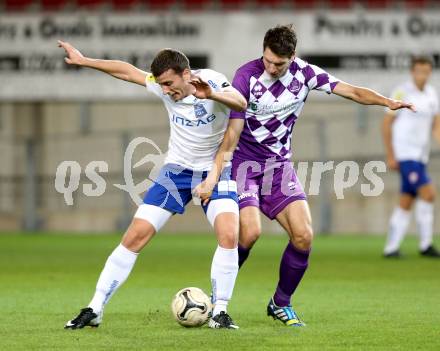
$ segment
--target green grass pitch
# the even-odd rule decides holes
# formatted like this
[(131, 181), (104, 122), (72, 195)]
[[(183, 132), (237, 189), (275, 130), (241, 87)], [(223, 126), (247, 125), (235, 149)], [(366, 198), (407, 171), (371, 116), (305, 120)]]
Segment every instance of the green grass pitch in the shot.
[(99, 273), (107, 256), (121, 238), (115, 235), (39, 235), (0, 235), (0, 350), (280, 350), (440, 350), (440, 262), (418, 257), (416, 240), (409, 237), (403, 248), (407, 258), (400, 260), (386, 260), (381, 257), (383, 238), (368, 236), (346, 236), (316, 237), (310, 267), (293, 300), (295, 309), (308, 325), (305, 329), (289, 328), (266, 317), (266, 305), (276, 285), (279, 259), (287, 240), (280, 236), (265, 236), (261, 238), (239, 275), (229, 311), (241, 328), (237, 331), (213, 330), (206, 327), (191, 329), (180, 327), (172, 318), (169, 305), (174, 293), (185, 286), (197, 286), (209, 293), (209, 278), (211, 258), (215, 247), (214, 235), (158, 235), (141, 254), (131, 275), (107, 306), (103, 324), (98, 328), (73, 331), (63, 329), (63, 324), (89, 302)]

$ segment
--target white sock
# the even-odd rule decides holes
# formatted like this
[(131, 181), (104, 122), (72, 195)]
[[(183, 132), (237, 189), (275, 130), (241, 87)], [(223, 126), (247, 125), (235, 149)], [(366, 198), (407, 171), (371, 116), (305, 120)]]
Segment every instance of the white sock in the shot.
[(96, 314), (103, 311), (104, 306), (115, 292), (125, 281), (130, 273), (135, 263), (138, 254), (126, 249), (121, 243), (112, 253), (108, 258), (98, 280), (96, 288), (95, 294), (88, 306), (92, 308)]
[(416, 204), (415, 214), (420, 238), (419, 248), (422, 251), (426, 250), (432, 244), (433, 236), (433, 226), (434, 214), (433, 216), (434, 208), (433, 203), (422, 200), (418, 200)]
[(409, 225), (411, 212), (403, 209), (399, 207), (396, 207), (391, 217), (389, 227), (389, 231), (384, 251), (385, 255), (399, 249), (401, 243), (407, 231)]
[(213, 299), (214, 304), (213, 317), (222, 311), (226, 312), (228, 303), (232, 295), (238, 271), (238, 252), (237, 248), (232, 249), (228, 249), (218, 246), (214, 255), (211, 268), (211, 275)]

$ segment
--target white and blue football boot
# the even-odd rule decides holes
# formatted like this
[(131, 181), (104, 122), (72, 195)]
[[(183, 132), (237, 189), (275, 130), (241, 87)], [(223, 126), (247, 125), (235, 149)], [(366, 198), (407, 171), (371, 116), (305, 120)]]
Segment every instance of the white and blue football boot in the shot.
[(289, 305), (284, 307), (280, 307), (275, 304), (272, 297), (267, 307), (267, 315), (272, 316), (274, 320), (279, 320), (287, 326), (300, 327), (307, 325), (301, 321), (293, 309), (291, 305)]

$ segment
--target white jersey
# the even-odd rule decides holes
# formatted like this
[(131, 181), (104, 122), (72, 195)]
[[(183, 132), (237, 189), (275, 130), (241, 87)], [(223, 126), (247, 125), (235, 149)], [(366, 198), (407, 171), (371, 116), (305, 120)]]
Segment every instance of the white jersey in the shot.
[(392, 126), (392, 143), (395, 156), (398, 161), (412, 160), (421, 162), (426, 164), (429, 159), (430, 145), (434, 116), (439, 113), (439, 103), (436, 91), (432, 86), (426, 85), (423, 91), (420, 91), (414, 83), (411, 81), (397, 87), (392, 94), (391, 98), (413, 103), (417, 111), (416, 113), (408, 109), (401, 109), (396, 112), (396, 116)]
[[(153, 76), (149, 74), (146, 80), (146, 86), (148, 90), (162, 99), (167, 110), (170, 124), (170, 135), (168, 147), (168, 153), (164, 163), (174, 163), (195, 171), (202, 171), (211, 170), (214, 158), (221, 143), (228, 123), (229, 115), (229, 108), (222, 104), (212, 100), (206, 99), (199, 99), (192, 95), (188, 96), (183, 99), (176, 102), (162, 92), (160, 85), (156, 83)], [(208, 83), (214, 91), (221, 91), (230, 84), (224, 75), (215, 71), (208, 69), (195, 70), (192, 73)]]

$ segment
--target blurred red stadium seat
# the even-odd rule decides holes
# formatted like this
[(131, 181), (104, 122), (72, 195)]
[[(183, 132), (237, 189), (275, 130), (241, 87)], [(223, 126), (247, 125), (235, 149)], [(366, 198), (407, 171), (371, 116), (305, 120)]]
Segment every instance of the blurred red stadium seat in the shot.
[(222, 9), (227, 10), (238, 10), (242, 8), (246, 3), (246, 1), (244, 0), (220, 0), (220, 2)]
[(61, 8), (66, 5), (67, 1), (65, 0), (40, 0), (41, 8), (44, 10), (57, 10)]
[(76, 0), (76, 6), (81, 7), (95, 7), (103, 4), (107, 2), (103, 0)]
[(390, 0), (365, 0), (367, 1), (363, 1), (368, 8), (375, 9), (382, 9), (388, 7), (390, 4)]
[(348, 8), (352, 7), (354, 2), (354, 0), (327, 0), (329, 7), (337, 9)]
[(4, 5), (7, 10), (15, 10), (19, 11), (24, 10), (29, 6), (31, 5), (33, 1), (31, 0), (4, 0)]
[(211, 0), (183, 0), (184, 7), (187, 9), (192, 10), (203, 10), (206, 6), (208, 4), (212, 2)]
[(144, 0), (144, 1), (150, 9), (157, 10), (166, 10), (170, 8), (176, 1), (174, 0)]
[(414, 9), (423, 8), (427, 6), (428, 2), (427, 0), (406, 0), (405, 3), (405, 5), (409, 8)]
[(305, 9), (306, 8), (312, 8), (316, 6), (316, 0), (293, 0), (291, 1), (295, 8)]
[(266, 7), (276, 7), (281, 5), (282, 0), (255, 0), (255, 2), (257, 6)]
[(56, 10), (62, 9), (67, 5), (73, 5), (77, 7), (83, 7), (94, 8), (104, 5), (109, 5), (116, 10), (130, 10), (140, 3), (144, 4), (147, 8), (155, 10), (167, 10), (177, 3), (179, 7), (185, 10), (204, 10), (208, 8), (212, 5), (216, 5), (225, 10), (245, 10), (249, 8), (276, 8), (285, 5), (290, 5), (296, 9), (311, 9), (323, 6), (332, 9), (350, 9), (356, 4), (362, 5), (367, 9), (384, 9), (396, 5), (403, 6), (410, 10), (417, 9), (424, 9), (431, 5), (440, 4), (440, 0), (0, 0), (3, 4), (3, 9), (11, 11), (25, 11), (29, 9)]
[(129, 9), (137, 3), (140, 1), (138, 0), (112, 0), (111, 3), (112, 3), (112, 7), (117, 10), (127, 10)]

